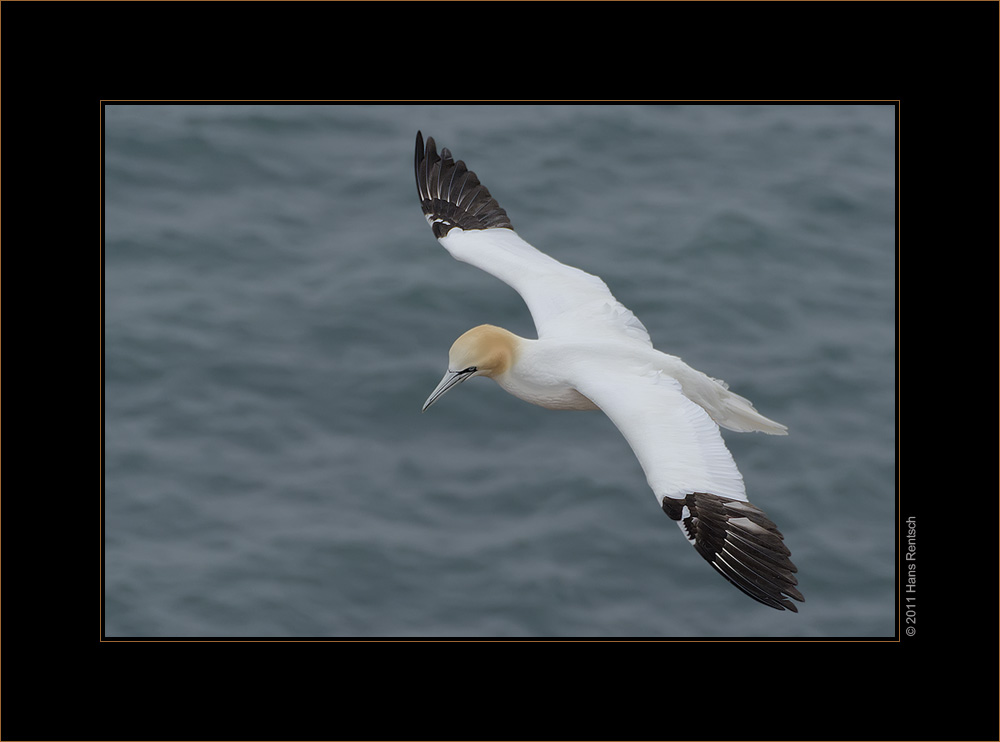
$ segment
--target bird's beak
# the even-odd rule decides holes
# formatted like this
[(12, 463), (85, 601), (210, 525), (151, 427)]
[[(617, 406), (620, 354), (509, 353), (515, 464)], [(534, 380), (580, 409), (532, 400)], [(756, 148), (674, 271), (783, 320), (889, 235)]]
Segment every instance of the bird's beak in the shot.
[(472, 376), (474, 372), (469, 370), (456, 372), (449, 370), (425, 402), (422, 408), (421, 412), (426, 411), (436, 400), (442, 396), (449, 390)]

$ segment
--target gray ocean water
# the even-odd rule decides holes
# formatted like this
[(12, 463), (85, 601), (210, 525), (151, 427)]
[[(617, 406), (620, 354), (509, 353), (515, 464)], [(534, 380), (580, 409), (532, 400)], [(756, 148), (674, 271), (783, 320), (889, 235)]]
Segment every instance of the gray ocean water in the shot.
[[(895, 400), (894, 108), (856, 105), (357, 105), (108, 105), (105, 109), (105, 630), (107, 637), (868, 637), (894, 634)], [(471, 380), (421, 415), (420, 407), (445, 370), (452, 340), (475, 324), (492, 323), (533, 338), (531, 316), (515, 291), (477, 269), (453, 260), (432, 236), (419, 207), (412, 168), (417, 129), (466, 161), (505, 209), (519, 235), (559, 260), (599, 275), (647, 327), (657, 347), (720, 379), (791, 431), (787, 437), (723, 432), (754, 501), (778, 524), (792, 553), (805, 601), (797, 615), (761, 606), (730, 586), (694, 551), (658, 506), (630, 449), (609, 420), (597, 412), (553, 412), (522, 403), (485, 379)]]

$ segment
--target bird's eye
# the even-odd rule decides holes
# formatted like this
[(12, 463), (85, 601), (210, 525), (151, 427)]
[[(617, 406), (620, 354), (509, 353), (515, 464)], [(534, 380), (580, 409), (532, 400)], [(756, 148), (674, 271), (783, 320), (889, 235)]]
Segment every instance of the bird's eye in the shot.
[(462, 372), (464, 373), (472, 373), (476, 371), (478, 367), (474, 366), (469, 367)]

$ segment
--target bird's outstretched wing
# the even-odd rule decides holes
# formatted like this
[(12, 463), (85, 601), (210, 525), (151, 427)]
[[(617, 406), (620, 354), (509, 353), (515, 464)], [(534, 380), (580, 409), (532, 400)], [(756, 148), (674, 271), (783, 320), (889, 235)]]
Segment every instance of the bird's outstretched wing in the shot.
[(755, 600), (779, 610), (798, 611), (787, 598), (804, 601), (796, 586), (795, 569), (781, 533), (759, 508), (747, 501), (743, 479), (715, 424), (705, 410), (684, 395), (676, 379), (656, 371), (638, 372), (634, 369), (609, 370), (606, 364), (592, 370), (584, 363), (574, 369), (573, 382), (578, 391), (591, 399), (615, 424), (633, 449), (662, 508), (679, 526), (693, 547), (728, 581)]
[(539, 337), (590, 336), (628, 338), (652, 346), (647, 330), (631, 311), (618, 302), (600, 278), (560, 262), (533, 247), (514, 232), (506, 212), (461, 160), (455, 161), (446, 147), (438, 155), (433, 138), (427, 138), (426, 147), (419, 131), (416, 138), (415, 173), (422, 209), (435, 235), (454, 258), (473, 265), (507, 283), (521, 295), (531, 312)]

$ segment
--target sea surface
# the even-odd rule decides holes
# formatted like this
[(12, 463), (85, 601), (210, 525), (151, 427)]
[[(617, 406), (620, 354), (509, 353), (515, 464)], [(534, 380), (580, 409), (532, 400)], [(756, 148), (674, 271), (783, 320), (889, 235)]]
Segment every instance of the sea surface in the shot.
[[(896, 632), (895, 605), (895, 108), (877, 105), (122, 105), (105, 107), (104, 480), (104, 625), (106, 637), (693, 637), (890, 637)], [(450, 343), (471, 326), (489, 322), (533, 338), (532, 320), (519, 295), (498, 280), (450, 257), (434, 238), (420, 210), (412, 169), (417, 129), (465, 161), (506, 210), (518, 234), (553, 257), (598, 275), (649, 330), (655, 344), (748, 397), (763, 414), (788, 426), (788, 437), (723, 432), (754, 501), (784, 532), (806, 601), (795, 615), (752, 602), (713, 571), (660, 509), (629, 446), (602, 413), (547, 411), (512, 398), (488, 379), (473, 379), (421, 414), (420, 407), (445, 370)]]

